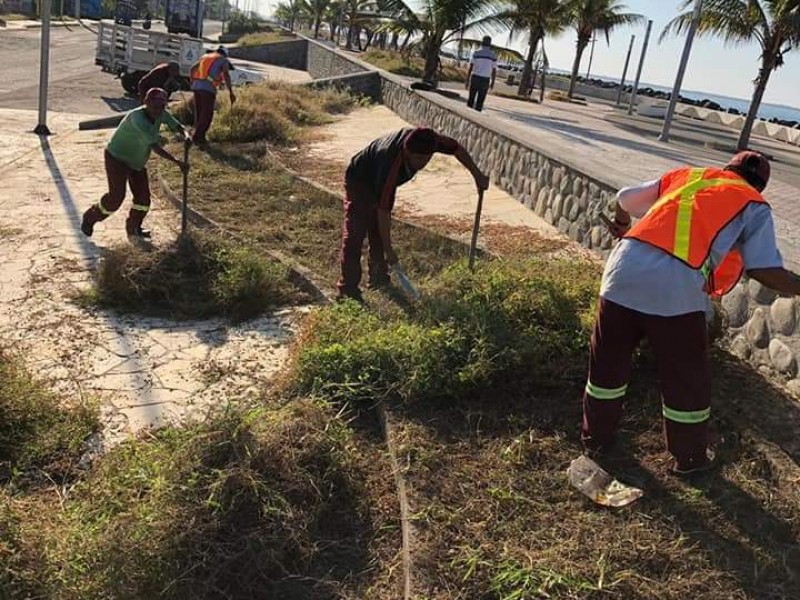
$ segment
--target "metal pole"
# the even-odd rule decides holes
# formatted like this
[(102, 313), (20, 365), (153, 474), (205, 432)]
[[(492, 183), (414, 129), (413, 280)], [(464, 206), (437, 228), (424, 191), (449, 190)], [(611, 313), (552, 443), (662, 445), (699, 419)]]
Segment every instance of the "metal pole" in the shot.
[(477, 249), (477, 245), (480, 223), (484, 193), (484, 190), (480, 190), (479, 193), (471, 241), (468, 258), (469, 269), (472, 270), (474, 266), (474, 261)]
[(691, 24), (687, 36), (673, 89), (671, 93), (669, 105), (660, 136), (658, 141), (668, 142), (671, 125), (688, 61), (694, 37), (700, 21), (702, 4), (702, 0), (696, 0)]
[(187, 233), (188, 215), (188, 166), (190, 142), (188, 140), (184, 142), (184, 151), (183, 156), (184, 164), (187, 166), (183, 172), (181, 223), (181, 238), (185, 237)]
[(38, 123), (33, 132), (39, 135), (50, 135), (51, 133), (46, 124), (47, 118), (47, 104), (48, 82), (50, 38), (50, 26), (51, 0), (42, 0), (40, 6), (41, 31), (40, 52), (40, 69), (39, 90)]
[(634, 84), (629, 102), (628, 115), (632, 114), (641, 74), (651, 32), (653, 21), (649, 19), (647, 27), (641, 55)]
[(615, 105), (618, 106), (621, 104), (621, 100), (626, 77), (632, 51), (635, 39), (635, 35), (632, 35), (624, 66), (623, 72), (621, 80)]
[(590, 53), (590, 57), (589, 64), (587, 69), (586, 78), (588, 80), (590, 76), (592, 62), (593, 60), (593, 55), (595, 47), (596, 39), (596, 35), (592, 40), (592, 44)]

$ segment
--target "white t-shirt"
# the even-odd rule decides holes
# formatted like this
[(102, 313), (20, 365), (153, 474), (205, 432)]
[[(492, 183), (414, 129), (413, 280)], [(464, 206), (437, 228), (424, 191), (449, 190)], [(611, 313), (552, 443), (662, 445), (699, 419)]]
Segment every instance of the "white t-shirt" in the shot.
[(480, 77), (491, 78), (493, 70), (496, 68), (497, 61), (497, 57), (493, 51), (487, 47), (482, 47), (473, 53), (470, 63), (472, 66), (472, 74)]

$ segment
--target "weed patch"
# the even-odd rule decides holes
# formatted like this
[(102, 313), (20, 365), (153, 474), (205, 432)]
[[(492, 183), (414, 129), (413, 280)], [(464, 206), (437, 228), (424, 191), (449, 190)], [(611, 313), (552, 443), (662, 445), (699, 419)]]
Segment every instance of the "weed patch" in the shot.
[(244, 35), (238, 40), (237, 44), (242, 47), (249, 47), (297, 39), (294, 34), (281, 30), (277, 32), (268, 27), (269, 31), (261, 31)]
[(74, 474), (85, 440), (99, 428), (95, 409), (89, 405), (68, 406), (62, 400), (42, 386), (21, 364), (18, 358), (5, 351), (0, 351), (0, 482), (21, 475), (41, 479), (37, 474), (46, 473), (47, 477), (62, 482)]
[[(396, 51), (376, 49), (371, 49), (358, 56), (363, 60), (392, 73), (409, 77), (421, 78), (424, 73), (425, 60), (417, 56), (408, 56)], [(467, 70), (444, 64), (441, 75), (441, 81), (448, 81), (465, 82)]]
[(248, 319), (283, 305), (308, 302), (308, 298), (288, 281), (288, 271), (283, 265), (263, 258), (256, 250), (243, 244), (227, 241), (213, 235), (195, 233), (185, 239), (153, 252), (131, 251), (129, 246), (113, 248), (102, 261), (97, 271), (95, 289), (83, 296), (83, 302), (124, 311), (168, 316), (172, 318), (190, 319), (214, 316), (225, 316), (236, 322)]
[(302, 393), (311, 393), (342, 400), (392, 399), (407, 402), (445, 398), (455, 398), (480, 392), (503, 378), (512, 377), (523, 365), (533, 378), (545, 384), (555, 376), (581, 376), (598, 274), (596, 265), (537, 261), (510, 266), (497, 263), (483, 264), (472, 274), (463, 263), (446, 270), (425, 289), (422, 304), (410, 318), (390, 319), (363, 311), (355, 305), (338, 306), (320, 312), (310, 320), (295, 357), (295, 384)]

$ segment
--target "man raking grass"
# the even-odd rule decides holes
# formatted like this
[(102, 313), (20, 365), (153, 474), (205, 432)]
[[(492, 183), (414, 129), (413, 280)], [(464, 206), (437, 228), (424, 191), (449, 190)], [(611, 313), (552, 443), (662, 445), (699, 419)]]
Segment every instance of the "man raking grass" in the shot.
[(81, 231), (91, 238), (96, 224), (103, 221), (119, 209), (125, 196), (126, 186), (130, 187), (134, 199), (126, 223), (126, 231), (129, 241), (135, 244), (142, 244), (150, 237), (150, 233), (142, 229), (142, 223), (150, 208), (151, 198), (146, 164), (152, 152), (176, 164), (185, 172), (189, 164), (174, 157), (161, 146), (162, 142), (160, 131), (162, 125), (166, 125), (170, 130), (189, 138), (184, 128), (166, 109), (168, 94), (161, 88), (152, 88), (147, 92), (144, 105), (129, 112), (117, 128), (108, 144), (104, 154), (106, 175), (108, 180), (108, 192), (82, 215)]
[(363, 303), (362, 293), (359, 287), (361, 278), (361, 254), (365, 238), (369, 239), (369, 288), (379, 288), (390, 283), (389, 266), (398, 265), (399, 261), (392, 244), (391, 231), (391, 213), (394, 206), (397, 187), (409, 181), (426, 166), (435, 153), (454, 155), (471, 173), (479, 191), (487, 190), (490, 178), (482, 173), (466, 150), (455, 140), (425, 128), (405, 128), (375, 140), (352, 158), (345, 175), (346, 190), (341, 252), (341, 276), (337, 284), (339, 298), (351, 298)]
[[(706, 314), (710, 306), (709, 296), (721, 297), (732, 289), (743, 274), (784, 295), (800, 295), (800, 278), (783, 268), (781, 255), (777, 249), (770, 207), (762, 195), (771, 174), (768, 159), (752, 151), (736, 154), (724, 168), (680, 168), (664, 174), (661, 178), (619, 191), (615, 218), (608, 228), (620, 240), (608, 259), (603, 273), (597, 317), (591, 342), (589, 374), (583, 398), (582, 441), (592, 457), (605, 455), (613, 447), (632, 368), (632, 357), (641, 339), (646, 337), (656, 358), (662, 401), (665, 443), (674, 460), (673, 472), (682, 477), (709, 469), (714, 464), (709, 445), (709, 422), (711, 414), (711, 372)], [(632, 225), (631, 216), (641, 219)]]

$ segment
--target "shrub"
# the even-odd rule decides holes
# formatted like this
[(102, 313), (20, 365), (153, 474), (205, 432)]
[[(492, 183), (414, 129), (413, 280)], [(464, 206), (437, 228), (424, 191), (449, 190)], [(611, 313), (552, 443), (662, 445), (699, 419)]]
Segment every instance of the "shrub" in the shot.
[(233, 11), (231, 14), (227, 23), (227, 29), (228, 33), (237, 34), (246, 34), (256, 32), (259, 30), (259, 23), (257, 19), (246, 15), (246, 14), (240, 11)]
[(515, 264), (490, 263), (471, 273), (463, 263), (451, 268), (430, 284), (417, 312), (412, 317), (387, 320), (348, 304), (320, 311), (309, 320), (296, 348), (293, 365), (293, 382), (299, 391), (337, 399), (370, 400), (388, 398), (407, 402), (436, 398), (457, 398), (467, 392), (478, 391), (505, 378), (512, 378), (523, 372), (544, 384), (557, 377), (582, 377), (599, 272), (594, 264), (535, 262)]

